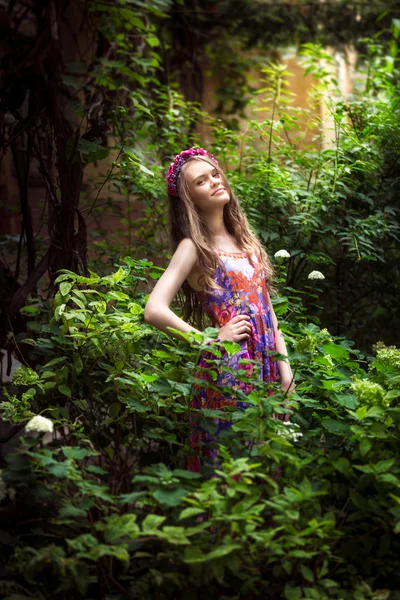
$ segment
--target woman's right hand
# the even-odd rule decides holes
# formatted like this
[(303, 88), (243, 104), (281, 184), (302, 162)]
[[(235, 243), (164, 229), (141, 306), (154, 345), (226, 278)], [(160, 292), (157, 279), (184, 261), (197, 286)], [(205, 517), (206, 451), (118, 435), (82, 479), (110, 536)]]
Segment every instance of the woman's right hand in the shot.
[(252, 331), (250, 321), (250, 315), (242, 315), (238, 314), (229, 321), (224, 326), (219, 329), (219, 336), (220, 341), (226, 341), (239, 342), (246, 339), (250, 337)]

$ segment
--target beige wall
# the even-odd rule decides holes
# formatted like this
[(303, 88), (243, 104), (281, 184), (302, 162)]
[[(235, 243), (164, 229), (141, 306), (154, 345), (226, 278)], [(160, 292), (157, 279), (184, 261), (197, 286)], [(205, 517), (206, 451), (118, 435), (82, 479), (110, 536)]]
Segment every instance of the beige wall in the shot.
[[(306, 76), (303, 69), (298, 60), (294, 49), (283, 50), (263, 53), (259, 50), (257, 54), (260, 58), (260, 68), (252, 68), (248, 74), (248, 83), (257, 90), (267, 87), (266, 76), (262, 71), (262, 64), (268, 61), (279, 62), (286, 66), (291, 75), (286, 78), (289, 84), (287, 88), (293, 96), (292, 106), (306, 109), (310, 108), (309, 101), (309, 94), (314, 81), (311, 75)], [(243, 132), (247, 129), (249, 119), (261, 123), (272, 117), (270, 106), (266, 101), (267, 93), (255, 93), (252, 101), (245, 111), (245, 117), (239, 119), (240, 127)], [(206, 78), (206, 87), (203, 97), (203, 107), (208, 113), (213, 114), (216, 106), (215, 91), (219, 85), (218, 74)], [(311, 142), (312, 135), (306, 129), (307, 117), (300, 118), (300, 132), (291, 132), (292, 136), (300, 135), (302, 144)], [(201, 137), (207, 140), (210, 136), (210, 129), (203, 123), (200, 128)], [(260, 151), (263, 145), (260, 140)], [(319, 114), (319, 108), (315, 114)]]
[[(298, 120), (300, 127), (298, 131), (289, 132), (290, 136), (300, 146), (314, 143), (315, 130), (311, 131), (307, 126), (309, 118), (319, 118), (321, 122), (322, 133), (321, 138), (322, 147), (329, 147), (335, 139), (333, 123), (329, 116), (328, 107), (337, 93), (327, 94), (319, 102), (311, 101), (310, 96), (316, 83), (316, 81), (312, 75), (306, 73), (299, 60), (295, 48), (287, 48), (263, 53), (258, 51), (260, 58), (260, 68), (249, 71), (248, 80), (252, 87), (260, 90), (267, 85), (264, 74), (261, 69), (261, 61), (267, 61), (277, 62), (287, 66), (287, 71), (292, 75), (287, 77), (288, 85), (286, 89), (293, 95), (291, 106), (311, 111), (309, 115), (301, 116)], [(343, 53), (338, 52), (333, 48), (325, 48), (326, 52), (334, 59), (334, 65), (324, 65), (338, 81), (340, 93), (343, 98), (348, 97), (353, 92), (354, 76), (354, 70), (357, 58), (355, 50), (351, 47), (347, 47)], [(254, 120), (260, 123), (271, 118), (272, 113), (265, 101), (266, 93), (254, 94), (254, 100), (246, 110), (246, 117), (239, 119), (241, 130), (245, 131), (249, 120)], [(204, 93), (203, 108), (212, 115), (216, 107), (215, 92), (219, 83), (217, 74), (206, 78), (206, 88)], [(200, 128), (201, 137), (207, 140), (210, 136), (210, 129), (203, 123)]]

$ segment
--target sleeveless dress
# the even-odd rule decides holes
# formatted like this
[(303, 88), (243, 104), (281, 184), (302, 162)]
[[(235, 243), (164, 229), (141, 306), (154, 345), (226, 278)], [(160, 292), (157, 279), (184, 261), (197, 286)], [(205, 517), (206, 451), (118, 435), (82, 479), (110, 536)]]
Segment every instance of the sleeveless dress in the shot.
[[(236, 378), (235, 373), (238, 369), (245, 369), (247, 375), (253, 374), (254, 368), (258, 368), (260, 379), (270, 383), (278, 380), (277, 363), (268, 351), (276, 350), (276, 342), (265, 279), (257, 262), (256, 255), (252, 256), (253, 266), (244, 252), (226, 252), (215, 250), (219, 258), (214, 280), (224, 289), (210, 292), (196, 292), (203, 309), (211, 319), (213, 326), (221, 327), (238, 314), (250, 315), (251, 336), (240, 343), (240, 350), (229, 357), (226, 351), (221, 347), (221, 360), (234, 372), (225, 372), (214, 363), (216, 356), (211, 352), (202, 352), (195, 371), (196, 382), (192, 388), (191, 409), (222, 409), (226, 406), (233, 406), (240, 409), (246, 409), (250, 404), (236, 398), (234, 394), (230, 394), (229, 390), (239, 390), (247, 396), (251, 391), (251, 385)], [(196, 412), (192, 413), (189, 446), (193, 449), (188, 460), (188, 470), (199, 471), (203, 457), (215, 462), (216, 456), (211, 447), (218, 433), (232, 424), (228, 419), (214, 419), (217, 426), (216, 434), (212, 436), (197, 425)], [(244, 359), (250, 359), (258, 362), (256, 366), (250, 363), (246, 365), (238, 363)], [(199, 380), (205, 381), (203, 386)]]

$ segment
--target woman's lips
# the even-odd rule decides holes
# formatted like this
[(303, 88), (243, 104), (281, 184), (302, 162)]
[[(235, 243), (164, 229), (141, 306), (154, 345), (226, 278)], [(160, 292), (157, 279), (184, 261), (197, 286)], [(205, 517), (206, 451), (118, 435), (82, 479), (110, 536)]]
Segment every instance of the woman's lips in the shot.
[(225, 192), (225, 188), (220, 188), (212, 195), (218, 195), (223, 192)]

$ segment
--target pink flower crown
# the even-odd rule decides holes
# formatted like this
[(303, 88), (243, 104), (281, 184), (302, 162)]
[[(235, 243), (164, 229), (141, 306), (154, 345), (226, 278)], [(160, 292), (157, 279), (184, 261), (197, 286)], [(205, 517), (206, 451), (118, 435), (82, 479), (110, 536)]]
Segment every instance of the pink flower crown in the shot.
[(189, 148), (191, 149), (184, 150), (180, 153), (174, 157), (174, 161), (170, 165), (168, 169), (168, 173), (166, 179), (169, 194), (176, 196), (178, 195), (177, 188), (177, 179), (179, 175), (184, 164), (193, 156), (201, 155), (206, 156), (214, 161), (218, 166), (218, 162), (213, 155), (209, 153), (202, 148)]

